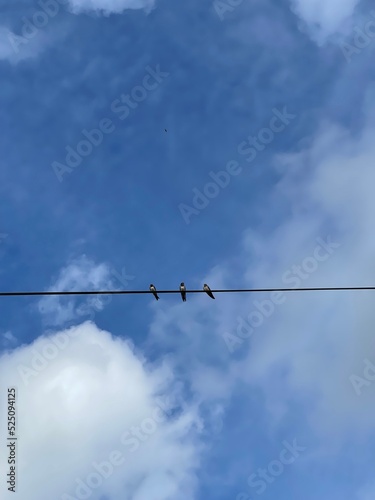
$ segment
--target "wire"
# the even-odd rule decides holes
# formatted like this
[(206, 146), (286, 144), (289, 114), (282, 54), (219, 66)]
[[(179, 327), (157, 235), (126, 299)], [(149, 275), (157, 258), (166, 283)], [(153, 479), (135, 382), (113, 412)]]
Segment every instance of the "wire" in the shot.
[[(133, 294), (150, 294), (154, 292), (147, 290), (97, 290), (95, 291), (23, 291), (9, 292), (11, 291), (0, 292), (0, 296), (32, 296), (65, 295), (101, 295), (110, 294), (114, 295)], [(361, 287), (321, 287), (299, 288), (268, 288), (246, 289), (226, 289), (210, 290), (214, 293), (237, 293), (288, 292), (317, 291), (347, 291), (370, 290), (375, 290), (375, 286), (363, 286)], [(180, 290), (157, 290), (157, 294), (181, 294)], [(186, 293), (207, 293), (203, 290), (186, 290)]]

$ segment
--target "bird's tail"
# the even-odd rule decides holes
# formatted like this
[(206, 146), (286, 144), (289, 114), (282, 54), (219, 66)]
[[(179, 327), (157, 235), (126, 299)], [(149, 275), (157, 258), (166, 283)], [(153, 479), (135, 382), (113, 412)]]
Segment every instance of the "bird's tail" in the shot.
[(155, 298), (157, 299), (155, 300), (159, 300), (159, 297), (157, 295)]

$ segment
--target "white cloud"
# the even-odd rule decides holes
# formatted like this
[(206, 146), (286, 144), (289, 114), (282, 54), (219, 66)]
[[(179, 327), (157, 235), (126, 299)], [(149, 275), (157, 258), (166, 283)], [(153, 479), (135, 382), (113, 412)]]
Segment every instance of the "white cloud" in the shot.
[(291, 0), (292, 5), (292, 9), (306, 24), (311, 35), (316, 41), (320, 43), (324, 42), (326, 38), (338, 32), (342, 29), (343, 25), (353, 14), (355, 9), (360, 0)]
[[(285, 303), (277, 306), (274, 311), (248, 339), (240, 339), (239, 356), (230, 354), (222, 338), (224, 332), (236, 333), (239, 316), (245, 318), (257, 308), (253, 304), (268, 299), (268, 294), (220, 296), (209, 308), (202, 297), (188, 297), (190, 310), (184, 310), (181, 304), (166, 312), (159, 308), (151, 330), (154, 335), (189, 360), (190, 379), (195, 391), (204, 400), (227, 400), (240, 381), (262, 390), (265, 397), (265, 409), (273, 418), (274, 426), (290, 412), (287, 401), (293, 401), (305, 417), (305, 421), (331, 447), (347, 436), (366, 435), (375, 431), (372, 416), (375, 409), (375, 380), (366, 380), (358, 395), (350, 379), (353, 374), (364, 378), (365, 358), (375, 364), (375, 353), (372, 326), (375, 322), (374, 292), (307, 292), (287, 294)], [(245, 232), (243, 250), (236, 261), (239, 271), (236, 278), (233, 263), (225, 264), (206, 280), (212, 287), (230, 287), (231, 283), (242, 284), (246, 287), (288, 287), (282, 278), (284, 273), (313, 255), (319, 238), (326, 239), (327, 235), (340, 245), (327, 260), (320, 262), (316, 270), (301, 281), (301, 287), (374, 285), (375, 281), (375, 230), (375, 199), (373, 195), (375, 150), (373, 139), (375, 129), (370, 122), (360, 137), (354, 138), (344, 129), (325, 122), (310, 146), (297, 154), (280, 156), (274, 163), (281, 179), (269, 196), (269, 206), (275, 207), (256, 228)], [(275, 226), (279, 206), (288, 215), (271, 231), (267, 228)]]
[[(115, 280), (108, 265), (104, 263), (98, 264), (84, 256), (72, 261), (65, 267), (60, 272), (59, 276), (55, 282), (49, 289), (49, 291), (69, 291), (92, 290), (105, 290), (116, 289)], [(68, 322), (79, 318), (94, 319), (95, 311), (103, 310), (104, 304), (110, 300), (110, 296), (105, 296), (105, 303), (103, 297), (94, 295), (88, 296), (82, 301), (78, 296), (48, 296), (44, 297), (40, 300), (38, 305), (39, 311), (43, 316), (46, 325), (63, 325)]]
[[(64, 21), (56, 27), (51, 28), (50, 23), (51, 19), (54, 19), (57, 13), (63, 10), (58, 1), (52, 9), (57, 9), (55, 15), (45, 14), (43, 9), (37, 8), (28, 16), (22, 18), (21, 26), (18, 33), (15, 33), (6, 26), (0, 26), (0, 60), (6, 60), (14, 64), (26, 59), (34, 58), (38, 56), (50, 46), (56, 43), (61, 43), (61, 40), (65, 38), (71, 29)], [(111, 14), (119, 14), (128, 9), (142, 9), (148, 14), (154, 7), (155, 0), (67, 0), (66, 8), (64, 3), (64, 7), (74, 14), (94, 12), (108, 16)], [(46, 18), (45, 25), (39, 27), (38, 21), (33, 17), (38, 14)]]
[[(374, 253), (375, 249), (374, 223), (375, 215), (375, 200), (373, 196), (375, 148), (372, 139), (375, 130), (370, 124), (360, 139), (352, 139), (346, 131), (338, 127), (325, 124), (318, 133), (312, 147), (298, 154), (280, 157), (278, 167), (285, 172), (273, 196), (273, 204), (285, 200), (289, 206), (290, 216), (274, 233), (251, 235), (252, 246), (258, 249), (255, 256), (263, 256), (260, 266), (250, 266), (247, 276), (253, 286), (283, 285), (281, 277), (292, 264), (298, 264), (314, 251), (315, 237), (329, 234), (341, 246), (300, 286), (350, 286), (373, 285), (375, 281)], [(264, 323), (260, 334), (253, 334), (250, 354), (241, 368), (248, 381), (260, 385), (272, 401), (277, 402), (289, 397), (297, 399), (301, 405), (309, 402), (308, 420), (317, 432), (329, 435), (331, 439), (349, 428), (354, 433), (374, 432), (373, 420), (370, 416), (374, 410), (375, 382), (364, 384), (358, 396), (350, 380), (352, 373), (363, 377), (366, 357), (375, 364), (375, 354), (372, 329), (375, 319), (373, 292), (316, 292), (307, 294), (288, 294), (285, 304), (279, 306), (278, 312)], [(274, 378), (276, 373), (284, 373), (276, 384)]]
[(154, 0), (69, 0), (70, 6), (73, 13), (77, 13), (92, 11), (100, 12), (106, 15), (114, 13), (121, 13), (127, 9), (144, 9), (147, 13), (151, 11), (154, 5)]
[[(136, 354), (129, 344), (97, 328), (94, 324), (88, 322), (50, 337), (40, 337), (32, 345), (25, 345), (0, 357), (0, 375), (1, 395), (7, 395), (7, 387), (18, 387), (16, 407), (17, 411), (17, 499), (22, 500), (65, 500), (80, 497), (75, 494), (79, 478), (86, 484), (89, 475), (96, 472), (95, 463), (107, 461), (117, 449), (124, 462), (115, 466), (107, 479), (99, 476), (100, 487), (91, 487), (91, 498), (96, 500), (104, 495), (114, 498), (145, 500), (151, 498), (159, 500), (192, 498), (195, 485), (195, 472), (199, 465), (200, 448), (198, 435), (201, 424), (195, 408), (184, 402), (180, 388), (174, 379), (172, 368), (168, 364), (149, 365), (145, 359)], [(8, 471), (7, 458), (3, 452), (0, 459), (1, 477), (5, 478)], [(6, 420), (5, 399), (1, 400), (1, 422)], [(1, 482), (1, 497), (5, 499), (6, 484)], [(139, 427), (141, 434), (137, 438), (133, 426)]]

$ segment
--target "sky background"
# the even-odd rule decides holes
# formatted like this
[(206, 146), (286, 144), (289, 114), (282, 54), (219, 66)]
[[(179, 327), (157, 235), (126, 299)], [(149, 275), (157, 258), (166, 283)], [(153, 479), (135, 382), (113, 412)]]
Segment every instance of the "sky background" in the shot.
[[(188, 288), (223, 288), (374, 285), (375, 155), (375, 10), (368, 0), (238, 0), (173, 2), (168, 0), (76, 0), (0, 1), (0, 103), (2, 126), (0, 141), (0, 290), (148, 289), (150, 282), (160, 289), (177, 289), (182, 280)], [(6, 407), (7, 387), (17, 387), (17, 499), (22, 500), (195, 500), (312, 499), (374, 500), (374, 458), (375, 360), (373, 291), (284, 294), (217, 294), (215, 302), (202, 294), (188, 294), (184, 304), (179, 295), (162, 295), (158, 302), (150, 295), (61, 298), (2, 297), (0, 329), (1, 498), (15, 498), (7, 489)], [(81, 144), (87, 134), (101, 127), (105, 129), (99, 145)], [(69, 150), (88, 152), (85, 157), (67, 158)], [(221, 186), (211, 184), (215, 175), (224, 180)], [(266, 131), (275, 123), (279, 132)]]

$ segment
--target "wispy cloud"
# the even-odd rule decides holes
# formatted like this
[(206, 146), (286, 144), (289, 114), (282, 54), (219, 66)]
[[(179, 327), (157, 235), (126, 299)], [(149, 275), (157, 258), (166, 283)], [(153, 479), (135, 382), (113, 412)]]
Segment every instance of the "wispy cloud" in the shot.
[(78, 13), (90, 11), (95, 11), (107, 15), (114, 13), (121, 13), (128, 9), (143, 9), (147, 12), (151, 11), (154, 5), (154, 0), (69, 0), (69, 4), (73, 13)]
[[(135, 276), (126, 274), (125, 269), (120, 273), (105, 263), (97, 264), (85, 256), (75, 259), (60, 271), (59, 276), (55, 282), (49, 289), (51, 291), (109, 290), (114, 289), (124, 289)], [(56, 326), (61, 326), (76, 320), (94, 319), (95, 313), (102, 310), (111, 300), (111, 296), (105, 295), (95, 295), (86, 297), (83, 301), (76, 296), (47, 296), (42, 298), (38, 304), (38, 310), (42, 315), (45, 325)]]
[[(200, 297), (190, 299), (188, 310), (180, 304), (167, 311), (158, 309), (152, 329), (154, 335), (178, 351), (183, 359), (188, 358), (191, 380), (199, 367), (209, 373), (213, 357), (217, 365), (210, 375), (211, 383), (194, 386), (204, 396), (225, 400), (240, 379), (260, 388), (264, 393), (270, 413), (277, 423), (286, 398), (292, 398), (302, 408), (307, 393), (315, 396), (306, 422), (320, 435), (331, 433), (331, 444), (337, 439), (344, 439), (347, 428), (365, 433), (373, 427), (371, 415), (375, 385), (367, 383), (358, 399), (349, 376), (363, 373), (363, 361), (374, 346), (370, 326), (375, 321), (372, 292), (361, 294), (346, 292), (292, 294), (262, 325), (262, 335), (253, 335), (236, 359), (228, 360), (231, 355), (220, 337), (224, 331), (232, 329), (237, 317), (247, 317), (254, 297), (218, 298), (209, 310)], [(232, 264), (218, 266), (207, 281), (214, 284), (224, 280), (224, 288), (234, 282), (256, 287), (276, 287), (285, 285), (283, 278), (288, 277), (290, 285), (301, 284), (308, 275), (309, 286), (371, 285), (374, 280), (373, 256), (375, 249), (373, 218), (375, 207), (372, 187), (374, 183), (373, 161), (375, 154), (372, 138), (373, 128), (370, 122), (359, 139), (352, 139), (346, 129), (325, 122), (310, 145), (293, 155), (279, 155), (273, 162), (280, 179), (270, 195), (270, 204), (275, 207), (286, 205), (288, 217), (280, 219), (274, 230), (263, 229), (274, 213), (264, 217), (264, 226), (256, 230), (252, 228), (244, 233), (243, 250), (241, 254), (238, 274), (233, 274)], [(317, 265), (311, 255), (316, 247), (316, 238), (327, 231), (332, 235), (329, 241), (339, 248)], [(314, 272), (302, 272), (305, 264), (313, 266)], [(288, 269), (296, 272), (293, 283)], [(335, 417), (339, 411), (340, 423)]]
[(359, 0), (291, 0), (292, 9), (302, 20), (312, 38), (320, 44), (324, 43), (330, 36), (340, 31), (344, 22), (350, 18), (359, 2)]

